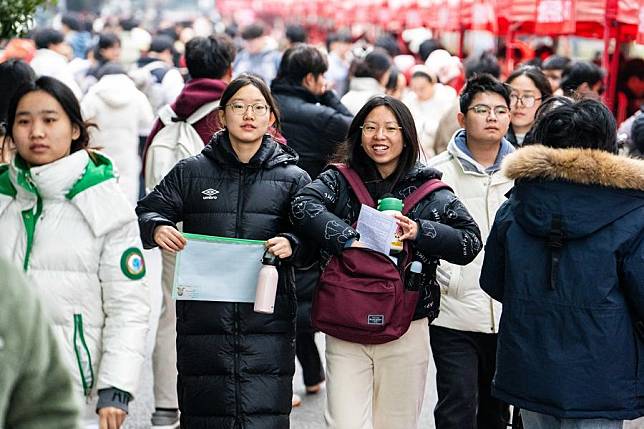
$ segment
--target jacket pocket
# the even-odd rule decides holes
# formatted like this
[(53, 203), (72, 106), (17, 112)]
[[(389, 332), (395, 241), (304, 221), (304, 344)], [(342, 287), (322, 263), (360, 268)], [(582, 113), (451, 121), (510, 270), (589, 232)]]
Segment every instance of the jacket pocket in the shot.
[(82, 384), (84, 395), (88, 396), (94, 386), (94, 374), (91, 355), (85, 340), (82, 315), (80, 314), (74, 314), (74, 324), (73, 345)]

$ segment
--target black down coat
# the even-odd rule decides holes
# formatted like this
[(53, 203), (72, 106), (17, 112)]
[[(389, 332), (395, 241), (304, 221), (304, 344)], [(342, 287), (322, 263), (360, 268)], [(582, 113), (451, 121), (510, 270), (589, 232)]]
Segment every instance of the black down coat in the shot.
[[(459, 199), (450, 190), (442, 189), (430, 194), (417, 204), (407, 216), (419, 224), (418, 238), (411, 244), (415, 259), (423, 263), (423, 272), (424, 280), (418, 305), (414, 316), (414, 320), (426, 317), (431, 321), (438, 315), (440, 299), (440, 289), (436, 281), (436, 267), (441, 259), (457, 264), (464, 265), (472, 261), (483, 248), (479, 228)], [(321, 246), (321, 255), (324, 265), (332, 255), (341, 253), (347, 241), (358, 237), (357, 231), (351, 226), (357, 221), (361, 205), (343, 176), (336, 169), (328, 169), (309, 185), (299, 192), (293, 202), (291, 215), (297, 231), (303, 238), (312, 240)], [(431, 179), (441, 177), (441, 172), (417, 163), (400, 182), (394, 185), (392, 192), (393, 196), (403, 200), (422, 184)], [(364, 183), (376, 201), (381, 196), (376, 193), (371, 181), (367, 179)]]
[(286, 139), (288, 145), (296, 150), (300, 157), (298, 165), (306, 171), (314, 179), (318, 176), (336, 150), (338, 145), (344, 141), (353, 116), (332, 91), (328, 91), (319, 98), (300, 85), (295, 85), (283, 80), (276, 80), (271, 84), (271, 89), (280, 109), (280, 118), (283, 135)]
[[(177, 344), (178, 392), (182, 428), (255, 429), (289, 429), (294, 366), (296, 301), (292, 266), (286, 262), (280, 266), (275, 312), (271, 315), (254, 313), (253, 304), (197, 301), (177, 301)], [(296, 166), (297, 156), (291, 149), (265, 137), (260, 148), (247, 165), (241, 163), (232, 149), (226, 131), (216, 134), (201, 154), (179, 162), (153, 191), (139, 202), (137, 210), (143, 243), (146, 248), (154, 247), (153, 232), (158, 225), (173, 225), (182, 220), (184, 232), (228, 237), (265, 240), (280, 234), (290, 239), (294, 252), (292, 260), (302, 256), (299, 241), (290, 231), (288, 216), (290, 199), (311, 180), (305, 172)], [(217, 190), (216, 199), (204, 198), (203, 190)]]

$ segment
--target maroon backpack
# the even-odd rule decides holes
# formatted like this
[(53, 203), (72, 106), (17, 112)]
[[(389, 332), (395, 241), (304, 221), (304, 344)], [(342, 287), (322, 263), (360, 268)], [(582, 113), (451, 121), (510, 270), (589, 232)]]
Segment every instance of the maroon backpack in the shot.
[[(398, 255), (398, 264), (394, 263), (387, 255), (367, 248), (352, 247), (343, 250), (341, 254), (333, 256), (322, 273), (314, 295), (312, 311), (312, 324), (315, 329), (342, 340), (363, 344), (381, 344), (400, 338), (408, 329), (413, 318), (420, 295), (420, 291), (413, 291), (405, 289), (405, 276), (413, 257), (409, 243), (405, 241), (403, 251)], [(343, 175), (361, 204), (375, 207), (374, 202), (364, 184), (356, 172), (343, 164), (332, 165)], [(403, 213), (405, 215), (426, 196), (439, 189), (451, 189), (444, 183), (437, 179), (432, 179), (422, 185), (405, 199)]]

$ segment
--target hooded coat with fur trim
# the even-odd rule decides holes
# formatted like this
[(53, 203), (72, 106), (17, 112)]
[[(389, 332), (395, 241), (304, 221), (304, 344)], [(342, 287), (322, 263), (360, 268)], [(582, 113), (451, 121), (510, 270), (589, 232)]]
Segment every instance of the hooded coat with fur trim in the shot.
[(541, 146), (528, 146), (510, 155), (504, 161), (504, 173), (516, 181), (510, 198), (500, 209), (487, 242), (481, 281), (482, 288), (495, 299), (503, 303), (497, 354), (497, 367), (492, 389), (495, 397), (525, 409), (562, 418), (580, 418), (633, 419), (644, 415), (644, 340), (636, 331), (637, 322), (644, 319), (644, 162), (616, 156), (603, 151), (583, 149), (554, 149)]

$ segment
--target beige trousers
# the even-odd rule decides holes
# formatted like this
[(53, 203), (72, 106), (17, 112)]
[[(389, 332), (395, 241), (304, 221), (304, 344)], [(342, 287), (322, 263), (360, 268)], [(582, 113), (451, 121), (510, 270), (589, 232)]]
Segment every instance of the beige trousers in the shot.
[(377, 345), (364, 345), (345, 341), (326, 335), (326, 354), (327, 374), (326, 378), (327, 404), (325, 413), (326, 427), (332, 429), (416, 429), (423, 403), (429, 359), (429, 343), (428, 320), (424, 318), (413, 322), (407, 332), (399, 339), (388, 343)]
[(154, 390), (155, 408), (178, 408), (177, 385), (176, 329), (176, 310), (175, 303), (172, 297), (172, 288), (174, 277), (174, 271), (176, 255), (162, 249), (162, 277), (161, 281), (162, 289), (162, 301), (154, 349), (152, 357), (153, 365)]

